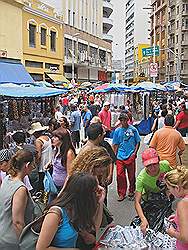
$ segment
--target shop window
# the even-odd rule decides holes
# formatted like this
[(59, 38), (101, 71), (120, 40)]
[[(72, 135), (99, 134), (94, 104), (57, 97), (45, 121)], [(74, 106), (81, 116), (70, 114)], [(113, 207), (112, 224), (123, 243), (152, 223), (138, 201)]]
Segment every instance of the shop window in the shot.
[(54, 31), (50, 31), (50, 41), (51, 51), (55, 52), (56, 50), (56, 32)]
[(45, 28), (41, 28), (41, 45), (46, 46), (46, 40), (47, 30)]
[(26, 60), (25, 62), (25, 66), (27, 67), (38, 68), (43, 68), (43, 62), (39, 62)]
[(32, 48), (36, 47), (36, 25), (30, 24), (29, 25), (29, 47), (33, 47)]
[(54, 69), (59, 70), (60, 65), (58, 64), (45, 63), (45, 68), (48, 69)]
[(71, 10), (68, 10), (68, 23), (70, 26), (71, 22)]

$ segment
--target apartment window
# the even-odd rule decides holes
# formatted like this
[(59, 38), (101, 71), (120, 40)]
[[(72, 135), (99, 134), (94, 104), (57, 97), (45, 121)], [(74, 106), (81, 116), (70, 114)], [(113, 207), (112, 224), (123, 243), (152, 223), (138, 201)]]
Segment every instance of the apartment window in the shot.
[(57, 64), (45, 63), (45, 69), (57, 68), (55, 69), (59, 70), (60, 66), (61, 65)]
[(75, 26), (75, 12), (73, 12), (73, 26)]
[(87, 31), (88, 27), (87, 28), (88, 25), (87, 18), (85, 18), (85, 31)]
[(185, 41), (185, 36), (186, 35), (182, 34), (182, 41)]
[(51, 51), (54, 51), (55, 53), (56, 49), (56, 32), (52, 31), (50, 31), (50, 37)]
[(177, 6), (177, 15), (179, 15), (179, 6)]
[(32, 48), (36, 47), (36, 25), (30, 24), (29, 25), (29, 47), (34, 47)]
[(84, 28), (84, 19), (82, 15), (81, 20), (81, 30), (85, 29)]
[(71, 22), (71, 10), (68, 10), (68, 23), (70, 26)]
[(94, 29), (95, 25), (93, 20), (92, 25), (92, 34), (94, 34)]
[(26, 60), (25, 62), (25, 66), (27, 67), (38, 68), (43, 68), (43, 62), (39, 62)]
[(46, 46), (46, 38), (47, 30), (45, 28), (41, 28), (41, 45)]
[(177, 20), (176, 25), (177, 30), (179, 27), (179, 20)]
[(96, 36), (98, 33), (98, 25), (96, 23)]
[(178, 35), (176, 35), (176, 43), (178, 43)]

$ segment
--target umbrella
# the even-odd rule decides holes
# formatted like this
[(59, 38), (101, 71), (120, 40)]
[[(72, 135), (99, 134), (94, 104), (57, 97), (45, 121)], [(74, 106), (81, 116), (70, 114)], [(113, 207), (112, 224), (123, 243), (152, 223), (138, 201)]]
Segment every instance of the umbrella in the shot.
[(93, 84), (89, 82), (84, 82), (82, 83), (81, 83), (80, 87), (89, 87)]
[(148, 92), (155, 91), (167, 91), (167, 89), (163, 86), (159, 84), (157, 84), (150, 82), (142, 82), (138, 84), (134, 87), (138, 87), (141, 89), (139, 90), (150, 91)]
[(94, 91), (96, 93), (104, 93), (114, 91), (131, 91), (130, 87), (126, 86), (128, 85), (121, 84), (117, 84), (107, 83), (108, 84), (104, 84), (95, 88)]

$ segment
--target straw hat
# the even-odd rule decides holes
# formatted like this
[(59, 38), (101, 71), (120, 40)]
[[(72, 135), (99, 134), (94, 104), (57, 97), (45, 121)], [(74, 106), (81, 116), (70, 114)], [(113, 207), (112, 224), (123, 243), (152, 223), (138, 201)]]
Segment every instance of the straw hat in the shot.
[(27, 132), (31, 135), (36, 132), (41, 131), (47, 130), (49, 127), (47, 126), (42, 126), (40, 122), (36, 122), (36, 123), (31, 124), (31, 127), (29, 131)]

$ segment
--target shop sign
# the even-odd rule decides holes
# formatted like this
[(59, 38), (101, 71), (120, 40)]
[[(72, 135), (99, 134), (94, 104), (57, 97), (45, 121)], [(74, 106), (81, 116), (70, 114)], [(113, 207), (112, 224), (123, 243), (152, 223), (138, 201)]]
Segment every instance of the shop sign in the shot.
[(157, 77), (158, 73), (158, 64), (156, 63), (150, 63), (149, 69), (150, 73), (150, 77)]

